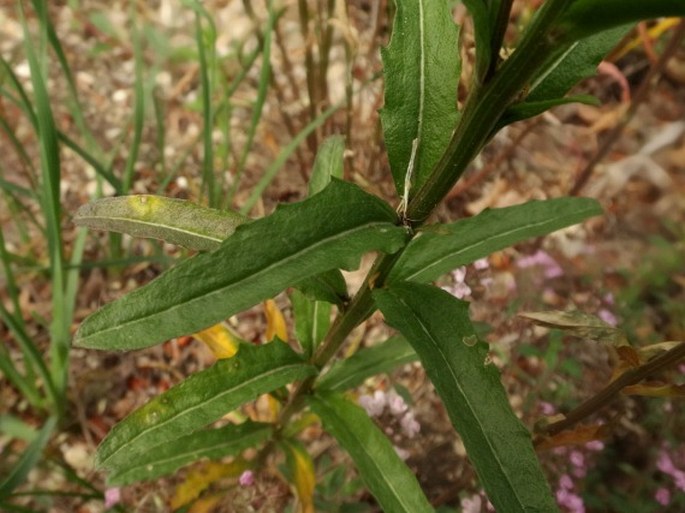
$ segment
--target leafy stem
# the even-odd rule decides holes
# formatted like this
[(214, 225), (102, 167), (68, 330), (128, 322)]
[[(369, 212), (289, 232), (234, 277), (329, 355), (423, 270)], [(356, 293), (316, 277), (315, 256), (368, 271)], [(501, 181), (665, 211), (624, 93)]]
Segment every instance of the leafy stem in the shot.
[[(507, 108), (521, 93), (539, 70), (549, 59), (562, 50), (552, 31), (555, 21), (573, 0), (550, 0), (544, 4), (531, 24), (518, 48), (506, 62), (493, 75), (491, 80), (471, 93), (459, 123), (444, 154), (425, 183), (409, 202), (406, 217), (413, 227), (421, 226), (459, 178), (467, 166), (491, 137), (498, 121)], [(368, 274), (362, 287), (354, 297), (346, 310), (339, 314), (312, 360), (317, 367), (322, 368), (336, 353), (351, 331), (368, 317), (375, 310), (371, 295), (373, 288), (381, 286), (402, 251), (391, 255), (379, 256)], [(316, 378), (311, 376), (299, 384), (279, 417), (277, 429), (281, 429), (304, 405), (303, 398), (312, 391)], [(503, 9), (507, 2), (503, 2)]]
[(515, 51), (492, 76), (490, 80), (470, 94), (460, 120), (444, 154), (424, 184), (410, 200), (407, 215), (415, 226), (423, 224), (436, 206), (447, 194), (463, 173), (468, 165), (492, 136), (497, 123), (507, 108), (517, 99), (530, 83), (541, 67), (564, 48), (552, 30), (557, 19), (571, 3), (571, 0), (550, 0), (543, 5)]

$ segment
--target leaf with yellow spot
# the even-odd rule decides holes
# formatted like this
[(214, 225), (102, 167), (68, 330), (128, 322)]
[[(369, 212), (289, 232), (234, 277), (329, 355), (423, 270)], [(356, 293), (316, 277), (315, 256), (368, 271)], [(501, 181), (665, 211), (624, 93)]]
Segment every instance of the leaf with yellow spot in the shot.
[(288, 336), (286, 322), (284, 317), (281, 311), (276, 304), (274, 300), (268, 298), (264, 303), (264, 308), (267, 321), (267, 327), (265, 335), (267, 341), (271, 341), (274, 337), (278, 337), (281, 341), (288, 341)]
[(314, 513), (314, 491), (316, 482), (313, 462), (309, 454), (303, 446), (297, 440), (284, 440), (281, 444), (286, 455), (286, 461), (292, 482), (300, 504), (300, 513)]
[(234, 356), (238, 350), (239, 342), (224, 324), (220, 323), (215, 325), (194, 334), (193, 337), (205, 343), (210, 349), (217, 359), (221, 359), (230, 358)]
[(186, 505), (193, 501), (205, 490), (212, 484), (221, 479), (232, 477), (238, 477), (242, 472), (248, 468), (249, 464), (246, 460), (239, 458), (230, 463), (206, 462), (199, 465), (189, 473), (184, 481), (176, 487), (173, 497), (171, 501), (171, 506), (174, 510)]

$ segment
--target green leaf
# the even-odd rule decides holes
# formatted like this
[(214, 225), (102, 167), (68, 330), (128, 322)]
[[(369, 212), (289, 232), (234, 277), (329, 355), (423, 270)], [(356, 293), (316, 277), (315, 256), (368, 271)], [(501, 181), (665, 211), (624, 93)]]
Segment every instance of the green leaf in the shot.
[(368, 378), (381, 373), (390, 372), (404, 364), (416, 361), (418, 357), (410, 344), (402, 336), (394, 336), (377, 345), (360, 349), (350, 357), (336, 362), (318, 381), (317, 388), (334, 391), (342, 391), (359, 386)]
[(295, 334), (307, 358), (311, 356), (313, 352), (324, 337), (327, 332), (330, 325), (332, 305), (326, 302), (311, 300), (302, 293), (294, 289), (290, 296), (293, 307), (295, 322)]
[(245, 449), (258, 446), (267, 440), (272, 431), (272, 426), (265, 423), (257, 423), (248, 421), (239, 425), (228, 425), (221, 428), (198, 431), (161, 445), (156, 446), (131, 459), (121, 461), (117, 464), (112, 464), (108, 478), (108, 485), (123, 485), (139, 481), (153, 479), (173, 472), (179, 468), (203, 458), (217, 459), (238, 454)]
[(525, 103), (537, 103), (561, 98), (574, 86), (582, 80), (595, 75), (597, 67), (602, 60), (611, 50), (615, 48), (631, 28), (631, 26), (621, 26), (592, 36), (574, 43), (562, 54), (543, 66), (534, 80)]
[(596, 97), (586, 94), (581, 94), (568, 97), (563, 97), (549, 100), (532, 102), (524, 102), (513, 105), (507, 109), (498, 122), (497, 127), (493, 130), (493, 134), (497, 132), (503, 127), (516, 122), (536, 116), (543, 113), (553, 107), (566, 104), (575, 103), (581, 103), (589, 105), (599, 105), (599, 101)]
[(396, 188), (399, 194), (403, 195), (406, 175), (412, 161), (413, 141), (418, 140), (411, 175), (412, 189), (418, 189), (427, 179), (431, 170), (446, 149), (457, 120), (457, 90), (460, 72), (460, 64), (458, 48), (458, 31), (452, 20), (449, 0), (396, 0), (397, 9), (389, 46), (382, 50), (385, 82), (385, 104), (381, 112), (385, 143)]
[(387, 282), (402, 280), (425, 282), (434, 280), (453, 269), (467, 264), (526, 239), (545, 235), (554, 231), (580, 222), (585, 219), (602, 213), (601, 207), (595, 200), (587, 198), (559, 198), (542, 201), (533, 201), (515, 206), (496, 209), (488, 209), (473, 217), (445, 225), (433, 225), (421, 230), (409, 243), (389, 275)]
[(575, 0), (561, 17), (559, 21), (561, 36), (567, 40), (578, 40), (618, 26), (659, 17), (680, 17), (685, 16), (685, 2), (679, 0)]
[(0, 483), (0, 500), (7, 498), (13, 491), (18, 486), (24, 481), (29, 473), (42, 457), (43, 450), (47, 444), (54, 429), (57, 423), (57, 417), (50, 417), (45, 423), (31, 443), (26, 448), (19, 459), (14, 465), (9, 474)]
[(154, 238), (200, 251), (214, 250), (230, 235), (234, 232), (237, 226), (246, 222), (248, 218), (235, 212), (208, 208), (183, 200), (151, 195), (135, 195), (100, 199), (80, 207), (74, 217), (75, 224), (92, 228), (126, 233), (136, 237)]
[(196, 373), (135, 411), (114, 427), (98, 448), (97, 459), (98, 466), (114, 469), (121, 468), (153, 447), (168, 443), (217, 420), (227, 413), (265, 393), (272, 391), (293, 381), (302, 379), (315, 373), (317, 369), (305, 363), (287, 344), (276, 341), (262, 346), (241, 345), (237, 354), (231, 359), (219, 360), (209, 369)]
[(294, 285), (295, 287), (312, 300), (318, 300), (327, 302), (341, 307), (350, 299), (348, 294), (347, 287), (344, 277), (338, 269), (332, 269), (306, 279)]
[(280, 207), (270, 216), (242, 225), (214, 252), (197, 255), (173, 268), (149, 284), (104, 307), (86, 319), (75, 336), (74, 344), (84, 347), (107, 349), (133, 349), (145, 347), (182, 335), (193, 333), (216, 323), (278, 293), (293, 284), (330, 269), (355, 267), (363, 253), (374, 250), (393, 253), (405, 243), (405, 229), (394, 225), (396, 214), (387, 204), (351, 184), (335, 180), (322, 192), (300, 203)]
[(475, 39), (476, 61), (476, 76), (479, 81), (484, 77), (490, 65), (490, 61), (492, 53), (491, 44), (491, 20), (488, 6), (484, 0), (464, 0), (464, 4), (470, 12), (473, 22)]
[(417, 513), (433, 511), (413, 474), (398, 456), (392, 444), (360, 407), (348, 401), (338, 394), (328, 394), (318, 393), (308, 399), (312, 409), (321, 419), (326, 430), (330, 432), (351, 456), (355, 463), (359, 473), (385, 513)]
[(374, 298), (389, 324), (399, 330), (414, 347), (444, 404), (452, 423), (462, 438), (468, 455), (490, 500), (498, 511), (515, 512), (553, 512), (558, 510), (536, 456), (529, 433), (511, 409), (497, 369), (488, 359), (488, 346), (478, 341), (468, 316), (468, 303), (458, 300), (441, 289), (428, 285), (405, 282), (374, 291)]
[(345, 141), (343, 136), (339, 135), (333, 135), (324, 140), (318, 149), (311, 176), (309, 183), (309, 197), (323, 190), (328, 184), (332, 177), (342, 179), (343, 177), (343, 157), (345, 146)]

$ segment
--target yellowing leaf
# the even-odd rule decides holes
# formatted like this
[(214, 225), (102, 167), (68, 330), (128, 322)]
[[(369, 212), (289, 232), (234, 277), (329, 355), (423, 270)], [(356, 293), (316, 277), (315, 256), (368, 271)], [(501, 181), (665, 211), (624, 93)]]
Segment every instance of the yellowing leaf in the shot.
[(220, 501), (222, 496), (218, 494), (217, 494), (199, 499), (189, 508), (188, 513), (211, 513)]
[(592, 425), (580, 425), (568, 430), (562, 432), (550, 437), (541, 437), (535, 440), (535, 445), (537, 449), (548, 449), (565, 446), (581, 445), (592, 441), (606, 439), (611, 433), (611, 427), (606, 424), (594, 424)]
[(287, 464), (294, 482), (292, 483), (300, 503), (300, 513), (315, 513), (313, 497), (315, 486), (315, 475), (313, 462), (309, 454), (303, 446), (298, 442), (294, 440), (289, 440), (282, 443), (286, 453)]
[(685, 396), (685, 385), (681, 385), (657, 383), (641, 383), (624, 387), (621, 391), (623, 394), (653, 397), (681, 397)]
[(596, 316), (576, 311), (556, 311), (533, 312), (522, 312), (518, 314), (521, 317), (529, 319), (541, 326), (552, 328), (561, 329), (574, 336), (603, 342), (615, 347), (627, 346), (629, 344), (623, 331), (608, 324)]
[(172, 509), (176, 509), (188, 504), (194, 500), (213, 483), (223, 478), (230, 477), (238, 477), (242, 472), (248, 468), (248, 464), (244, 459), (240, 458), (230, 463), (206, 462), (201, 464), (191, 471), (183, 482), (177, 486), (171, 502)]
[(275, 336), (284, 341), (288, 341), (288, 336), (285, 318), (273, 299), (269, 299), (264, 302), (264, 306), (267, 323), (267, 327), (265, 335), (267, 341), (271, 341)]
[(193, 337), (201, 341), (207, 345), (213, 353), (217, 359), (231, 358), (235, 355), (238, 349), (238, 342), (228, 328), (224, 324), (220, 323), (194, 334)]

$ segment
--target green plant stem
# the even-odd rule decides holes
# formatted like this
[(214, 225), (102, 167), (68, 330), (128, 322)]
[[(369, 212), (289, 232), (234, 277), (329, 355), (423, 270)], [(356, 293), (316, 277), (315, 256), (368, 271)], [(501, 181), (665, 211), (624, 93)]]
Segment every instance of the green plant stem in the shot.
[[(556, 54), (563, 51), (563, 46), (549, 31), (557, 18), (573, 0), (548, 0), (533, 21), (519, 47), (514, 53), (493, 76), (491, 81), (471, 94), (459, 124), (442, 158), (424, 185), (410, 201), (406, 221), (413, 227), (423, 224), (435, 207), (450, 190), (471, 161), (490, 138), (499, 118), (532, 79), (541, 66)], [(392, 255), (383, 255), (378, 258), (369, 272), (363, 286), (354, 297), (346, 310), (337, 317), (327, 335), (312, 359), (312, 363), (321, 368), (335, 355), (350, 332), (372, 313), (374, 306), (371, 294), (374, 287), (382, 286), (387, 275), (402, 251)], [(304, 406), (306, 395), (310, 394), (316, 378), (308, 378), (299, 384), (279, 416), (277, 432)]]
[(460, 121), (444, 154), (427, 180), (415, 194), (411, 196), (407, 212), (407, 218), (414, 227), (423, 223), (464, 172), (469, 164), (491, 137), (499, 119), (509, 105), (513, 103), (529, 84), (541, 66), (563, 50), (565, 46), (563, 41), (559, 41), (549, 29), (573, 0), (550, 0), (545, 2), (530, 26), (518, 48), (493, 76), (491, 80), (470, 94)]
[(536, 439), (534, 443), (538, 444), (547, 436), (552, 436), (557, 434), (579, 422), (615, 400), (623, 388), (636, 384), (653, 374), (677, 363), (685, 357), (685, 342), (684, 342), (654, 358), (645, 364), (625, 372), (598, 393), (567, 414), (564, 419), (547, 425)]

